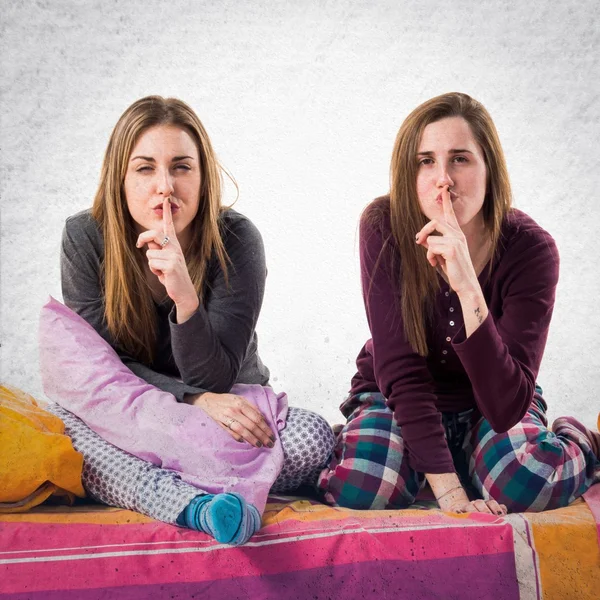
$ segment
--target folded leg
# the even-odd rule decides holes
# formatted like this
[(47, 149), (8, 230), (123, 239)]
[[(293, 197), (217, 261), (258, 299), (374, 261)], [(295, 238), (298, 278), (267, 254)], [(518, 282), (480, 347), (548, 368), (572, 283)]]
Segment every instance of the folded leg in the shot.
[(522, 421), (505, 433), (496, 433), (483, 417), (475, 425), (465, 441), (470, 458), (469, 469), (473, 484), (485, 499), (492, 498), (508, 507), (509, 511), (516, 512), (531, 511), (536, 512), (563, 507), (582, 495), (593, 483), (600, 480), (600, 462), (580, 431), (566, 423), (557, 422), (553, 432), (547, 428), (546, 404), (538, 394)]

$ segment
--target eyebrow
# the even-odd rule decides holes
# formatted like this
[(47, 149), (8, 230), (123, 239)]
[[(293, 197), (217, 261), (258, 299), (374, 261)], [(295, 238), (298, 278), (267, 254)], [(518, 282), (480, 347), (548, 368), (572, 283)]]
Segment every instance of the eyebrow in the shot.
[[(464, 149), (450, 149), (449, 152), (451, 154), (466, 153), (473, 154), (470, 150)], [(422, 152), (418, 152), (417, 155), (420, 156), (433, 156), (435, 152), (431, 151), (424, 151)]]
[[(154, 158), (153, 157), (143, 156), (136, 156), (131, 159), (131, 161), (138, 159), (154, 163), (156, 162)], [(174, 156), (171, 162), (175, 162), (180, 160), (189, 159), (194, 160), (193, 157), (185, 155), (180, 155), (182, 156)]]

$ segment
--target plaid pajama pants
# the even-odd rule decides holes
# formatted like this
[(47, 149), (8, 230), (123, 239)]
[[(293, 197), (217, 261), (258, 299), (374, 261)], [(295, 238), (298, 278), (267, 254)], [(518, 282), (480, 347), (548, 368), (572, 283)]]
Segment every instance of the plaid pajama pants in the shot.
[[(547, 428), (546, 405), (538, 387), (534, 401), (522, 421), (505, 433), (496, 433), (485, 419), (473, 420), (473, 410), (462, 413), (441, 413), (446, 435), (457, 473), (470, 496), (491, 499), (506, 505), (511, 512), (538, 511), (563, 507), (582, 495), (592, 484), (600, 480), (600, 465), (586, 437), (568, 423), (561, 422), (553, 432)], [(359, 509), (404, 508), (412, 504), (425, 481), (425, 476), (409, 467), (400, 428), (381, 393), (363, 393), (348, 398), (341, 407), (355, 407), (338, 435), (333, 457), (328, 467), (321, 472), (318, 485), (325, 501), (333, 505)]]

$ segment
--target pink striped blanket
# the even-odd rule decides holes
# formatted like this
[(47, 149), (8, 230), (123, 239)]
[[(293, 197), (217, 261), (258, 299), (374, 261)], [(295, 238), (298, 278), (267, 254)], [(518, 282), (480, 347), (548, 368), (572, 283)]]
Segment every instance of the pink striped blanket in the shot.
[(0, 598), (15, 600), (130, 600), (163, 598), (176, 599), (344, 599), (389, 598), (432, 599), (555, 600), (597, 598), (600, 587), (600, 553), (598, 543), (600, 516), (600, 483), (569, 507), (540, 514), (526, 513), (499, 518), (489, 515), (449, 515), (432, 508), (426, 502), (408, 510), (366, 512), (337, 509), (306, 500), (270, 496), (261, 530), (243, 547), (222, 546), (204, 534), (173, 527), (127, 511), (93, 505), (72, 508), (41, 506), (25, 514), (0, 515)]

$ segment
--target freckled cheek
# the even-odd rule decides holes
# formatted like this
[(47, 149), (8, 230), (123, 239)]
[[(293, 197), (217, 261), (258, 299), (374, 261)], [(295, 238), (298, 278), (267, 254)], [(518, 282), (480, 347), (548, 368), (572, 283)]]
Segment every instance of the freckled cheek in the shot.
[(126, 180), (124, 186), (125, 194), (127, 199), (133, 202), (140, 202), (148, 200), (149, 191), (149, 187), (146, 182), (137, 180), (131, 181)]
[(472, 202), (476, 204), (483, 204), (485, 196), (486, 190), (486, 180), (478, 177), (474, 177), (468, 182), (468, 190), (470, 190), (470, 194)]
[(417, 196), (422, 210), (424, 210), (428, 203), (428, 199), (432, 192), (428, 189), (432, 187), (423, 182), (417, 181), (416, 186)]
[(417, 177), (416, 187), (417, 195), (421, 211), (426, 217), (430, 219), (434, 218), (438, 212), (439, 207), (433, 198), (435, 198), (436, 186), (428, 181), (419, 180)]

